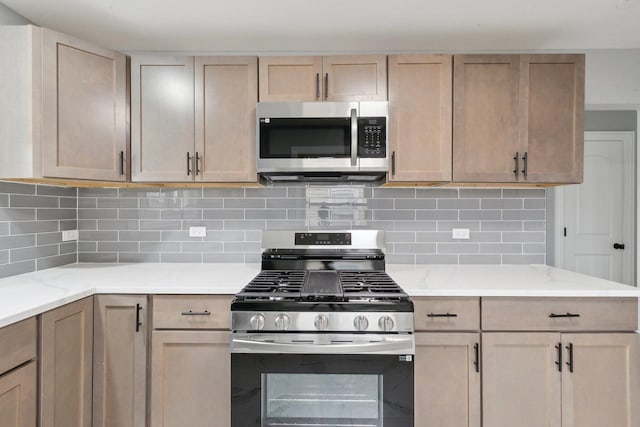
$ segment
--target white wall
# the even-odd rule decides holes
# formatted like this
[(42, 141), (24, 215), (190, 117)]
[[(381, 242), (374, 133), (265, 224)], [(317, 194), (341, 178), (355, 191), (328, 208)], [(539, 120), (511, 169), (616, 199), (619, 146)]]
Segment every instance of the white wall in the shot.
[(640, 109), (640, 48), (631, 50), (595, 50), (586, 52), (585, 101), (588, 109), (597, 109), (592, 107), (597, 105), (620, 109), (624, 107), (628, 109)]
[(18, 14), (4, 5), (4, 4), (0, 3), (0, 25), (20, 25), (29, 24), (32, 23), (22, 16)]

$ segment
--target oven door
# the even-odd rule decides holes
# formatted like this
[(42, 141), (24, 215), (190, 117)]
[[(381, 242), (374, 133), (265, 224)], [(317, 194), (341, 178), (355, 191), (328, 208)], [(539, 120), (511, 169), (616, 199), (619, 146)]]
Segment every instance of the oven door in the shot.
[[(263, 347), (259, 344), (254, 350), (247, 351), (249, 340), (243, 338), (241, 345), (235, 345), (232, 337), (232, 371), (232, 427), (291, 427), (295, 426), (332, 427), (407, 427), (414, 425), (413, 341), (402, 350), (398, 342), (385, 349), (378, 335), (358, 335), (359, 343), (347, 342), (351, 339), (345, 335), (323, 335), (321, 344), (309, 342), (315, 339), (291, 334), (271, 334), (284, 336), (282, 341), (278, 338), (269, 338)], [(370, 348), (354, 348), (368, 339), (362, 337), (373, 337)]]

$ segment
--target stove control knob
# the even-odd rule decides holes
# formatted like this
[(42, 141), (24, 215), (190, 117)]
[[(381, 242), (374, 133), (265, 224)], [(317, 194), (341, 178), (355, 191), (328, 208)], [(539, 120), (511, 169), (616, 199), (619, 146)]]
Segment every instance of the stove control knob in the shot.
[(290, 323), (290, 317), (285, 314), (280, 314), (276, 316), (275, 321), (275, 325), (278, 330), (285, 330), (289, 327)]
[(265, 319), (264, 315), (260, 314), (254, 314), (250, 319), (250, 325), (252, 330), (261, 330), (264, 328), (265, 324)]
[(380, 317), (378, 323), (379, 327), (385, 332), (387, 332), (393, 330), (394, 326), (394, 322), (392, 317), (387, 315)]
[(323, 314), (319, 314), (315, 319), (314, 324), (317, 330), (323, 331), (328, 329), (329, 325), (329, 320), (327, 316)]
[(357, 331), (364, 331), (368, 328), (369, 324), (368, 319), (363, 315), (359, 315), (355, 317), (354, 321), (354, 325)]

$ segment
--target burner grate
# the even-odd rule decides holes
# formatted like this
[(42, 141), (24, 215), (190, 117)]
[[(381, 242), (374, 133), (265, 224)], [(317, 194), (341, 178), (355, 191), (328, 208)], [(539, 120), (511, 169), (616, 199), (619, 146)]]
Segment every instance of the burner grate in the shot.
[(354, 298), (377, 298), (375, 299), (407, 297), (406, 295), (396, 282), (383, 271), (338, 271), (345, 298), (353, 299)]
[(260, 272), (257, 276), (246, 285), (237, 296), (243, 297), (260, 298), (271, 298), (276, 297), (295, 298), (299, 297), (307, 276), (307, 270), (296, 270), (292, 271), (282, 270), (265, 270)]

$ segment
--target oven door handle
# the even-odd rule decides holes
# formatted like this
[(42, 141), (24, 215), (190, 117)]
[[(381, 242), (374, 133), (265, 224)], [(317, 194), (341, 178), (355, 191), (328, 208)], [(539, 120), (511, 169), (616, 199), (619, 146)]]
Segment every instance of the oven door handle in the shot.
[(231, 344), (231, 353), (282, 353), (305, 354), (400, 354), (405, 355), (414, 354), (415, 348), (413, 335), (396, 335), (393, 339), (373, 338), (368, 342), (357, 342), (336, 339), (320, 343), (302, 339), (291, 342), (279, 342), (275, 340), (264, 340), (232, 337)]

